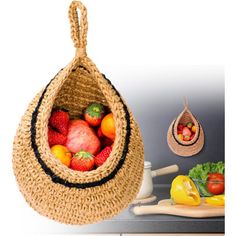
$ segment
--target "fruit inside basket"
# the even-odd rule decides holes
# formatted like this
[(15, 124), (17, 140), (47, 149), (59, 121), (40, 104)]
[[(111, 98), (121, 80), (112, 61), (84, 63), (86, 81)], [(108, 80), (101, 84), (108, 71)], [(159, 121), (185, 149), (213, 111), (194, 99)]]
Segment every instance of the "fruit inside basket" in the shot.
[(102, 165), (108, 158), (112, 150), (113, 143), (115, 139), (115, 123), (113, 115), (107, 107), (100, 103), (92, 102), (84, 109), (83, 115), (78, 114), (77, 119), (75, 115), (71, 118), (68, 110), (61, 108), (54, 108), (49, 119), (48, 128), (48, 141), (52, 154), (63, 164), (76, 171), (90, 171)]
[(177, 127), (178, 140), (179, 139), (181, 141), (187, 141), (187, 142), (192, 140), (195, 136), (196, 130), (196, 125), (192, 122), (186, 122), (188, 123), (183, 124), (185, 123), (179, 123)]

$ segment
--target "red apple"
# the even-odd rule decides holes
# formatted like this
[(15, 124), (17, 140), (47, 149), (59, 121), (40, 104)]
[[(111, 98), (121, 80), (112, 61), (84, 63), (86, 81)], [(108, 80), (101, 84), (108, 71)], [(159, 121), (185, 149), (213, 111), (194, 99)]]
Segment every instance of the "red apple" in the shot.
[(94, 155), (98, 153), (100, 149), (101, 145), (99, 140), (95, 133), (84, 120), (71, 120), (69, 124), (69, 128), (67, 138), (66, 146), (68, 150), (74, 153), (80, 152), (81, 151), (85, 151), (90, 153)]
[(190, 137), (192, 133), (191, 132), (188, 127), (184, 127), (183, 130), (183, 136), (189, 136)]

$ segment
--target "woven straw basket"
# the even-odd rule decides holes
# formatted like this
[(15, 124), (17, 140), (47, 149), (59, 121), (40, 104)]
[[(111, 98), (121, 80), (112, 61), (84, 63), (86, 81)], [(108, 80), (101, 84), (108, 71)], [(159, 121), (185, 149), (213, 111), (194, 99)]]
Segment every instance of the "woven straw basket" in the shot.
[[(20, 190), (31, 207), (43, 215), (62, 223), (79, 225), (92, 223), (109, 218), (117, 214), (129, 205), (135, 199), (140, 187), (143, 175), (144, 152), (141, 135), (136, 121), (119, 93), (107, 78), (99, 72), (95, 65), (86, 55), (87, 17), (86, 9), (79, 1), (73, 1), (70, 6), (69, 11), (72, 38), (76, 49), (76, 55), (70, 64), (59, 72), (39, 94), (31, 102), (20, 123), (14, 142), (13, 159), (13, 168)], [(114, 116), (116, 129), (116, 137), (112, 152), (106, 162), (95, 170), (87, 172), (74, 171), (61, 164), (50, 152), (47, 135), (48, 127), (48, 119), (53, 108), (59, 106), (69, 110), (70, 116), (75, 118), (81, 115), (85, 107), (92, 102), (99, 102), (109, 107)], [(80, 11), (80, 20), (77, 11), (78, 7)]]
[[(179, 115), (176, 119), (174, 119), (170, 126), (168, 130), (167, 137), (167, 141), (170, 148), (174, 153), (180, 156), (184, 156), (187, 157), (192, 156), (200, 152), (202, 149), (204, 145), (204, 132), (200, 123), (199, 122), (191, 112), (188, 107), (188, 105), (186, 101), (185, 102), (184, 109)], [(185, 125), (189, 122), (192, 122), (196, 127), (196, 132), (194, 138), (190, 141), (183, 141), (178, 139), (177, 128), (178, 124), (182, 123), (181, 124)]]

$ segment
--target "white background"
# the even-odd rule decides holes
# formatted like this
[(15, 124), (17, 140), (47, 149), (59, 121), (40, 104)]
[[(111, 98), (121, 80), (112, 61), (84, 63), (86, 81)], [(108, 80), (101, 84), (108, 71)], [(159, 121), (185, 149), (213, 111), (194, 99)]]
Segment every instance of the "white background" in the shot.
[[(233, 217), (235, 213), (235, 176), (230, 176), (235, 167), (234, 137), (235, 127), (235, 73), (236, 51), (235, 22), (236, 22), (234, 1), (185, 0), (165, 1), (148, 0), (144, 1), (134, 0), (83, 0), (89, 11), (88, 54), (102, 71), (106, 73), (111, 79), (117, 76), (121, 70), (124, 75), (131, 68), (138, 68), (144, 71), (160, 66), (211, 65), (225, 67), (227, 87), (227, 137), (226, 141), (227, 187), (227, 235), (235, 235), (236, 230), (233, 224)], [(40, 227), (47, 225), (48, 220), (34, 212), (25, 202), (17, 188), (13, 174), (11, 163), (12, 141), (20, 118), (31, 99), (54, 75), (72, 59), (74, 51), (70, 37), (69, 23), (67, 14), (70, 1), (64, 0), (23, 0), (19, 1), (15, 0), (7, 1), (1, 0), (0, 5), (0, 69), (0, 94), (1, 98), (0, 133), (1, 137), (0, 174), (1, 185), (0, 202), (0, 234), (22, 234), (40, 232)]]

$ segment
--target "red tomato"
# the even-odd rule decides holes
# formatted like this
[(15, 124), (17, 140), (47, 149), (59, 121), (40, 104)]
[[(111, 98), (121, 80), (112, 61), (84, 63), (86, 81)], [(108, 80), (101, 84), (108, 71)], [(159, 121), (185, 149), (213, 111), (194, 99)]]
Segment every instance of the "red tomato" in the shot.
[(208, 181), (207, 183), (208, 191), (213, 194), (216, 195), (224, 193), (225, 184), (224, 183), (224, 175), (219, 173), (212, 173), (208, 175)]

